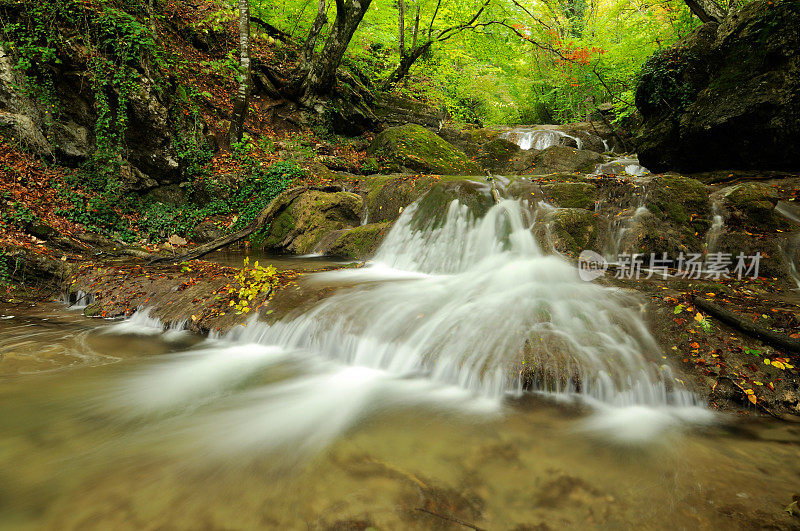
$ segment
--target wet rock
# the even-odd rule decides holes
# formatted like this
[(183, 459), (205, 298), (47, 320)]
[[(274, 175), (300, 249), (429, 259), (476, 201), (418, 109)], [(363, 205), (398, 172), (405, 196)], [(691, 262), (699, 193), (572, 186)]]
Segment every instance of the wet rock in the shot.
[(194, 239), (196, 243), (204, 243), (212, 241), (223, 236), (225, 232), (222, 228), (212, 221), (203, 221), (194, 227), (192, 231), (194, 235)]
[(476, 155), (475, 160), (483, 168), (490, 171), (503, 173), (503, 171), (508, 165), (510, 158), (519, 152), (519, 147), (514, 143), (508, 140), (501, 138), (496, 138), (481, 145), (478, 149)]
[(434, 178), (426, 176), (413, 177), (408, 175), (402, 176), (382, 176), (376, 175), (364, 179), (359, 185), (359, 189), (365, 196), (365, 204), (364, 219), (367, 223), (389, 221), (395, 221), (403, 209), (426, 193), (437, 182)]
[(490, 193), (490, 188), (487, 184), (466, 180), (456, 180), (440, 182), (434, 185), (426, 195), (420, 200), (414, 218), (414, 224), (419, 228), (437, 225), (445, 220), (451, 203), (457, 200), (461, 205), (466, 205), (471, 213), (477, 218), (484, 216), (495, 202)]
[(424, 103), (403, 97), (391, 95), (383, 95), (378, 98), (373, 107), (374, 112), (380, 121), (389, 126), (401, 126), (410, 123), (434, 129), (438, 129), (442, 122), (450, 116), (445, 109), (433, 107)]
[(42, 132), (36, 125), (31, 118), (22, 114), (11, 113), (0, 111), (0, 131), (12, 142), (37, 155), (45, 157), (52, 157), (53, 153), (52, 149)]
[(710, 213), (710, 206), (707, 189), (702, 183), (690, 178), (674, 175), (666, 175), (653, 178), (646, 186), (647, 191), (646, 204), (649, 210), (658, 216), (676, 223), (689, 223), (694, 217), (707, 218)]
[(651, 57), (644, 66), (636, 92), (636, 105), (644, 121), (637, 137), (639, 158), (643, 165), (656, 172), (672, 169), (684, 171), (703, 171), (729, 168), (790, 170), (800, 168), (800, 151), (791, 148), (800, 134), (800, 47), (800, 5), (796, 2), (773, 2), (769, 0), (756, 0), (729, 14), (721, 24), (704, 24), (674, 46)]
[(570, 173), (574, 172), (591, 173), (598, 163), (603, 161), (602, 155), (594, 151), (580, 150), (565, 146), (552, 146), (538, 152), (531, 150), (532, 154), (522, 158), (524, 162), (522, 166), (530, 164), (528, 171), (518, 165), (519, 171), (539, 175), (562, 172)]
[(387, 222), (373, 223), (353, 228), (332, 232), (321, 241), (317, 248), (323, 254), (345, 258), (364, 260), (373, 256), (390, 229), (391, 224)]
[(403, 126), (390, 128), (378, 134), (368, 150), (370, 154), (384, 158), (389, 164), (388, 171), (401, 171), (447, 175), (478, 175), (482, 173), (480, 167), (469, 159), (465, 154), (435, 134), (421, 126), (414, 124), (408, 124)]
[(583, 250), (592, 248), (597, 234), (596, 219), (591, 211), (579, 208), (560, 208), (545, 215), (542, 224), (538, 224), (536, 236), (541, 246), (545, 249), (552, 247), (558, 251), (576, 256)]
[(770, 230), (788, 225), (775, 211), (775, 207), (778, 201), (778, 193), (773, 187), (758, 183), (747, 182), (732, 187), (723, 193), (723, 204), (731, 214), (728, 223), (735, 227), (742, 227), (751, 232)]
[(542, 185), (542, 190), (549, 201), (560, 207), (568, 208), (589, 209), (593, 209), (598, 196), (596, 185), (588, 183), (569, 182), (567, 183), (558, 183)]
[(287, 206), (275, 217), (263, 242), (255, 242), (270, 250), (303, 254), (311, 253), (326, 234), (342, 229), (357, 227), (360, 223), (360, 214), (363, 208), (363, 200), (359, 195), (348, 192), (339, 192), (331, 193), (316, 191), (308, 191), (301, 195)]

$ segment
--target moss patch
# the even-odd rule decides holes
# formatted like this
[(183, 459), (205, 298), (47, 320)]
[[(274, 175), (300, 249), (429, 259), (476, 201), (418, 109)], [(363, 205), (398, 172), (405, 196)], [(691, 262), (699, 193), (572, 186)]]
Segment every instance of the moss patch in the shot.
[(389, 230), (391, 223), (385, 222), (380, 223), (373, 223), (347, 230), (342, 233), (327, 250), (327, 254), (348, 258), (363, 260), (372, 256), (380, 245)]
[(463, 153), (434, 133), (423, 127), (415, 124), (408, 124), (403, 126), (390, 128), (377, 135), (368, 151), (371, 154), (381, 157), (389, 163), (385, 170), (390, 172), (407, 170), (424, 173), (449, 175), (464, 174), (480, 174), (482, 170)]
[(551, 184), (542, 185), (542, 189), (547, 197), (558, 206), (566, 208), (593, 209), (598, 196), (598, 192), (595, 185), (587, 183), (555, 183)]
[(696, 217), (706, 219), (710, 212), (708, 192), (705, 186), (697, 180), (685, 177), (667, 175), (654, 178), (647, 187), (647, 208), (656, 215), (676, 223), (688, 223)]

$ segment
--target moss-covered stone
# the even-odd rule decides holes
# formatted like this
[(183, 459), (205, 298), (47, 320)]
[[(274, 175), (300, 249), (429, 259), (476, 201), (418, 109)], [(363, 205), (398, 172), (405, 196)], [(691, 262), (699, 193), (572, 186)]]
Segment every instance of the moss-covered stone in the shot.
[(764, 231), (783, 227), (786, 223), (774, 210), (778, 200), (778, 193), (774, 188), (760, 183), (747, 182), (732, 187), (723, 194), (723, 204), (731, 213), (729, 223), (735, 226), (742, 227), (750, 231)]
[(598, 196), (598, 192), (595, 185), (588, 183), (566, 182), (562, 183), (558, 183), (542, 185), (542, 189), (546, 197), (558, 206), (566, 208), (593, 209)]
[(368, 150), (370, 154), (382, 157), (389, 163), (388, 171), (408, 171), (431, 174), (454, 175), (476, 175), (481, 173), (480, 167), (469, 159), (464, 153), (453, 146), (434, 133), (423, 127), (415, 124), (408, 124), (403, 126), (390, 128), (378, 134)]
[(650, 211), (663, 219), (667, 219), (675, 223), (688, 223), (697, 217), (702, 218), (708, 218), (710, 211), (708, 192), (705, 185), (695, 179), (674, 175), (666, 175), (653, 178), (647, 186), (646, 205)]
[(430, 226), (435, 226), (444, 221), (451, 202), (456, 199), (462, 204), (467, 206), (470, 212), (476, 217), (481, 217), (486, 214), (493, 204), (493, 199), (490, 194), (488, 185), (467, 180), (456, 180), (436, 183), (420, 201), (414, 219), (415, 226), (419, 228)]
[(551, 245), (556, 250), (576, 256), (583, 250), (592, 248), (597, 234), (596, 219), (592, 212), (579, 208), (561, 208), (547, 214), (544, 220), (545, 231), (539, 231), (536, 236), (542, 246), (546, 248)]
[(265, 248), (276, 251), (304, 254), (312, 252), (323, 237), (330, 232), (359, 225), (361, 212), (363, 208), (363, 199), (357, 194), (346, 192), (329, 193), (318, 191), (308, 191), (301, 195), (286, 207), (272, 222), (263, 244)]
[(507, 166), (509, 160), (513, 156), (521, 149), (514, 143), (502, 138), (495, 138), (481, 145), (477, 153), (476, 161), (484, 168), (491, 171), (500, 171)]
[(603, 156), (599, 153), (592, 151), (575, 149), (570, 147), (557, 145), (549, 147), (536, 154), (532, 159), (533, 167), (531, 173), (537, 175), (541, 175), (562, 172), (573, 173), (571, 172), (591, 173), (597, 164), (603, 161)]
[(342, 231), (341, 235), (329, 246), (323, 251), (327, 254), (348, 258), (362, 260), (370, 258), (378, 248), (389, 230), (391, 223), (385, 222), (380, 223), (373, 223)]

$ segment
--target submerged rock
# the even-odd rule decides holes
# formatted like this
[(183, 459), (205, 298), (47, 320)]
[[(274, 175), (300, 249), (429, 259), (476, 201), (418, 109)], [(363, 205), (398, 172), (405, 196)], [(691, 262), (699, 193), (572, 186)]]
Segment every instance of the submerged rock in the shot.
[(403, 126), (390, 128), (377, 135), (368, 151), (370, 154), (382, 157), (389, 162), (389, 171), (405, 171), (434, 174), (449, 175), (477, 175), (482, 173), (480, 167), (469, 159), (465, 154), (434, 133), (423, 127), (415, 124), (408, 124)]
[(792, 170), (800, 168), (800, 151), (793, 148), (800, 136), (800, 75), (800, 2), (757, 0), (728, 15), (722, 24), (704, 24), (674, 46), (651, 57), (644, 66), (636, 93), (636, 105), (644, 120), (636, 141), (641, 164), (655, 172), (672, 169), (684, 171), (703, 171), (727, 168)]

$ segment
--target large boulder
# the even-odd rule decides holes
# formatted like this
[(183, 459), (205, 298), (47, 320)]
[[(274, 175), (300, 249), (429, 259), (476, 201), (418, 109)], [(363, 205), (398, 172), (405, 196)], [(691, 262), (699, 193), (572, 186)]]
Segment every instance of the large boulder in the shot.
[(442, 122), (449, 118), (449, 114), (446, 109), (433, 107), (425, 103), (401, 96), (385, 94), (376, 99), (374, 106), (375, 115), (387, 126), (400, 126), (411, 123), (437, 129), (441, 126)]
[(350, 229), (345, 229), (333, 232), (323, 238), (318, 247), (319, 252), (328, 255), (361, 260), (372, 257), (389, 231), (391, 223), (386, 222), (368, 224)]
[(360, 215), (363, 209), (363, 199), (359, 195), (348, 192), (338, 192), (330, 193), (319, 191), (307, 191), (286, 206), (279, 212), (270, 225), (265, 238), (256, 244), (272, 251), (305, 254), (314, 252), (322, 239), (331, 232), (358, 226), (360, 222)]
[(602, 155), (593, 151), (581, 150), (566, 146), (554, 145), (540, 151), (532, 150), (523, 153), (518, 159), (518, 164), (514, 163), (512, 158), (511, 168), (521, 172), (537, 175), (542, 175), (556, 173), (591, 173), (599, 162), (604, 160)]
[(480, 167), (469, 159), (465, 154), (434, 133), (419, 125), (413, 124), (409, 124), (398, 127), (392, 127), (378, 134), (368, 150), (370, 154), (381, 157), (389, 163), (388, 171), (396, 171), (448, 175), (476, 175), (482, 173)]
[(672, 47), (654, 55), (644, 65), (636, 92), (636, 105), (644, 120), (636, 141), (641, 164), (655, 173), (672, 169), (683, 171), (705, 171), (725, 168), (793, 170), (800, 169), (800, 151), (792, 149), (800, 135), (800, 2), (757, 0), (729, 14), (721, 25), (706, 23)]

